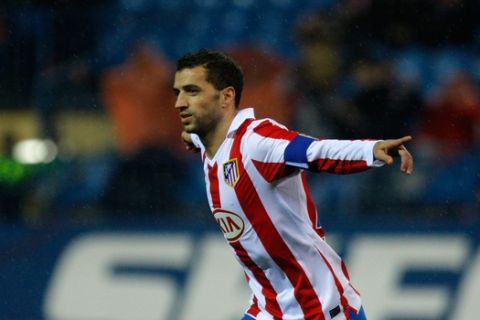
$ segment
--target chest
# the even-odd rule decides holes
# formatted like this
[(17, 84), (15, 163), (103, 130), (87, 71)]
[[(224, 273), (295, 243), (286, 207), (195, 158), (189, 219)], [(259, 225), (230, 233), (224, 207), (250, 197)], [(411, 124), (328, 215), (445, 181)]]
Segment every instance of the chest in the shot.
[(219, 149), (216, 155), (211, 159), (205, 158), (203, 165), (208, 196), (211, 209), (232, 207), (231, 206), (236, 197), (236, 187), (241, 178), (244, 174), (244, 170), (241, 156), (232, 151), (232, 141), (226, 141)]
[(246, 204), (241, 200), (243, 196), (244, 188), (241, 187), (242, 181), (249, 180), (241, 157), (231, 151), (230, 144), (223, 146), (212, 160), (207, 158), (204, 161), (204, 167), (206, 191), (209, 205), (215, 220), (218, 224), (225, 237), (229, 241), (236, 241), (243, 235), (248, 225), (244, 210)]

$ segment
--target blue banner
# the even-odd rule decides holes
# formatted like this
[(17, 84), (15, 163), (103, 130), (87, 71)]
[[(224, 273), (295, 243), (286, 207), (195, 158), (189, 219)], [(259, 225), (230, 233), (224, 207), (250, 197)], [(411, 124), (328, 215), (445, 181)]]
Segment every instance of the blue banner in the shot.
[[(11, 320), (96, 320), (100, 319), (191, 320), (230, 320), (240, 319), (247, 305), (250, 293), (241, 270), (217, 229), (212, 227), (195, 227), (166, 225), (148, 226), (103, 225), (99, 226), (64, 226), (35, 229), (2, 225), (0, 229), (0, 319)], [(327, 231), (327, 240), (346, 260), (353, 283), (362, 295), (366, 312), (370, 319), (445, 319), (460, 320), (474, 318), (480, 296), (480, 233), (478, 228), (432, 228), (380, 224), (364, 226), (346, 226)]]

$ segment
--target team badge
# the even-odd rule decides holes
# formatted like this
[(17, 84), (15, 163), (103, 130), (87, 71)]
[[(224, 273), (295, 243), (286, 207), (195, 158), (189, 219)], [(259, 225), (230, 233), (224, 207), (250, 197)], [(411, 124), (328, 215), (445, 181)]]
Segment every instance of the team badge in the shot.
[(224, 163), (223, 166), (224, 179), (226, 183), (232, 187), (234, 187), (237, 182), (239, 178), (239, 174), (238, 165), (237, 159), (235, 158)]
[(230, 242), (235, 242), (239, 240), (243, 234), (245, 229), (245, 224), (242, 218), (238, 215), (232, 212), (221, 209), (215, 209), (213, 213), (216, 221), (219, 225), (223, 233), (225, 238)]

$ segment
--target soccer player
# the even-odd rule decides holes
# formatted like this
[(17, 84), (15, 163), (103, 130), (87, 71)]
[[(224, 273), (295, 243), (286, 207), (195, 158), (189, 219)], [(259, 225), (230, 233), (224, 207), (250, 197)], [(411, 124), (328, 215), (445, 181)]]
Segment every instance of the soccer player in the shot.
[(410, 175), (413, 169), (413, 159), (404, 146), (412, 137), (381, 141), (319, 140), (290, 130), (270, 119), (255, 119), (253, 109), (239, 109), (243, 83), (242, 71), (238, 64), (225, 54), (205, 49), (186, 55), (178, 60), (173, 89), (177, 97), (175, 107), (179, 113), (184, 130), (182, 137), (187, 149), (200, 151), (204, 167), (206, 187), (210, 208), (234, 255), (244, 269), (248, 283), (253, 293), (249, 306), (242, 320), (281, 320), (366, 319), (359, 294), (350, 282), (346, 267), (340, 258), (324, 240), (324, 233), (317, 221), (317, 214), (306, 184), (304, 170), (342, 174), (358, 172), (369, 168), (393, 163), (393, 154), (400, 157), (402, 171)]

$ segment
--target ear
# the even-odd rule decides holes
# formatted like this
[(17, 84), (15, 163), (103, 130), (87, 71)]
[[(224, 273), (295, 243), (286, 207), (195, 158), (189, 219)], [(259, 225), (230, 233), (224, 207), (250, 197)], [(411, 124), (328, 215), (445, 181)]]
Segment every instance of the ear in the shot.
[(224, 88), (221, 93), (221, 103), (222, 107), (227, 107), (225, 106), (231, 105), (235, 106), (235, 98), (236, 94), (235, 89), (231, 86)]

